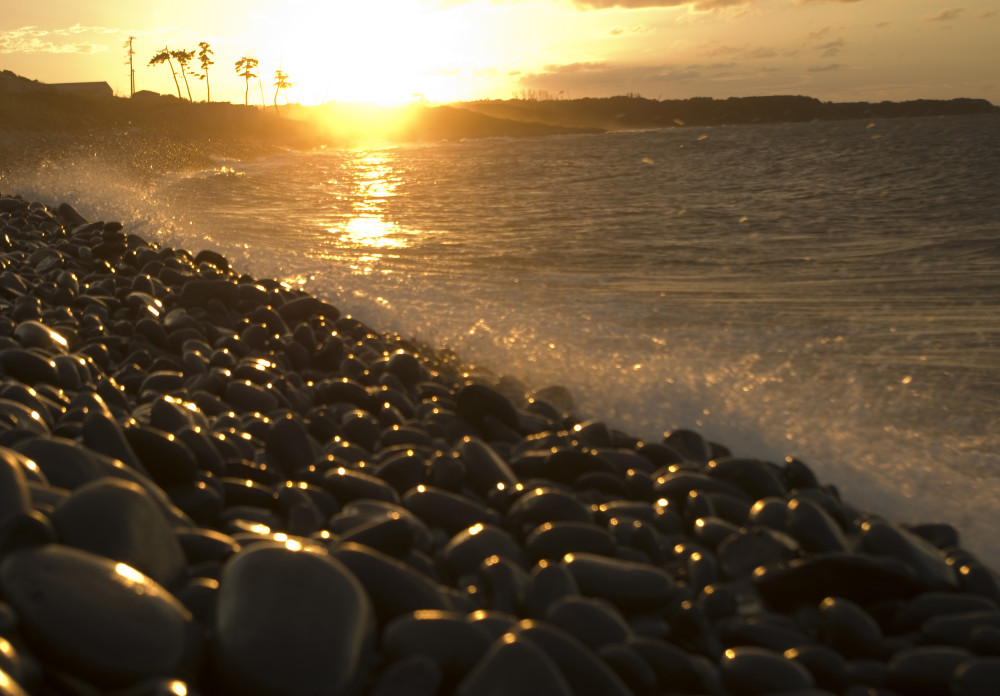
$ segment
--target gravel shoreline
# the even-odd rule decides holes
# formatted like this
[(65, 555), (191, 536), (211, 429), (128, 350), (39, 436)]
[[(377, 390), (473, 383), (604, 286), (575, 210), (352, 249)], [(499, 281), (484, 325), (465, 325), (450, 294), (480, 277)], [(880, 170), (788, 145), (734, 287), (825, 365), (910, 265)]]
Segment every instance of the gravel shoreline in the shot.
[(775, 463), (741, 458), (692, 431), (670, 432), (659, 442), (642, 442), (599, 421), (577, 420), (568, 394), (556, 389), (526, 396), (509, 383), (486, 383), (447, 353), (369, 328), (326, 302), (275, 282), (240, 274), (218, 253), (184, 251), (145, 242), (117, 222), (87, 221), (67, 204), (52, 207), (3, 195), (0, 211), (0, 694), (504, 694), (509, 693), (584, 694), (992, 694), (1000, 680), (1000, 588), (995, 574), (959, 545), (958, 531), (942, 523), (904, 526), (855, 509), (797, 460)]

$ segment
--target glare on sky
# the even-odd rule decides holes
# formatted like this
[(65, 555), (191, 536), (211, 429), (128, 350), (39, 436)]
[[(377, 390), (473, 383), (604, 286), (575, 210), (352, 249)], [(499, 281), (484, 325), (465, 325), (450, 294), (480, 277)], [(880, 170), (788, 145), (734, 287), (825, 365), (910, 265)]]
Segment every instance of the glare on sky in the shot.
[[(244, 101), (247, 85), (253, 103), (274, 101), (276, 69), (285, 72), (293, 85), (279, 98), (309, 104), (335, 100), (393, 104), (420, 99), (435, 102), (530, 95), (569, 98), (634, 94), (656, 99), (798, 93), (832, 101), (973, 97), (1000, 103), (1000, 78), (996, 77), (995, 43), (1000, 17), (991, 0), (952, 6), (937, 0), (696, 0), (649, 0), (636, 9), (618, 8), (613, 0), (264, 0), (219, 1), (181, 0), (168, 4), (110, 0), (82, 4), (73, 0), (45, 0), (41, 3), (13, 3), (0, 19), (0, 67), (43, 82), (107, 81), (118, 94), (129, 94), (129, 79), (123, 40), (134, 35), (136, 88), (176, 94), (168, 67), (146, 65), (162, 47), (191, 50), (207, 40), (215, 54), (209, 75), (213, 100)], [(248, 85), (234, 72), (234, 62), (245, 55), (259, 60), (259, 78)], [(194, 100), (204, 99), (204, 83), (189, 76)]]

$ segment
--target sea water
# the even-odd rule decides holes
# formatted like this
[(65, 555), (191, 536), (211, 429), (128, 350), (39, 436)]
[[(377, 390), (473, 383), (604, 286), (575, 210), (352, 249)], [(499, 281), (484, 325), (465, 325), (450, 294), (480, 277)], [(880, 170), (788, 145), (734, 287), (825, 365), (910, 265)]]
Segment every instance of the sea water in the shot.
[(1000, 116), (735, 126), (274, 153), (256, 158), (213, 161), (209, 167), (134, 175), (96, 152), (86, 161), (53, 161), (0, 182), (5, 190), (52, 202), (68, 200), (91, 219), (122, 219), (129, 230), (168, 245), (221, 251), (241, 270), (302, 286), (379, 330), (391, 330), (452, 351), (481, 370), (518, 379), (528, 390), (558, 384), (572, 390), (576, 413), (653, 441), (674, 428), (693, 428), (739, 455), (777, 461), (796, 455), (858, 508), (901, 522), (947, 521), (957, 526), (966, 546), (1000, 569), (1000, 164)]

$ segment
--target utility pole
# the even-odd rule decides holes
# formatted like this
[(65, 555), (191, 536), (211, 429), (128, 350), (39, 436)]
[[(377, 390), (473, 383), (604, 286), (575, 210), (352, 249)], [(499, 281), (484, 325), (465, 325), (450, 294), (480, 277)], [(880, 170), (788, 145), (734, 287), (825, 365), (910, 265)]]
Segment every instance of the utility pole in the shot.
[(130, 97), (133, 97), (135, 93), (135, 73), (133, 65), (133, 57), (135, 54), (133, 47), (134, 36), (129, 36), (123, 43), (123, 48), (127, 48), (127, 64), (130, 69)]

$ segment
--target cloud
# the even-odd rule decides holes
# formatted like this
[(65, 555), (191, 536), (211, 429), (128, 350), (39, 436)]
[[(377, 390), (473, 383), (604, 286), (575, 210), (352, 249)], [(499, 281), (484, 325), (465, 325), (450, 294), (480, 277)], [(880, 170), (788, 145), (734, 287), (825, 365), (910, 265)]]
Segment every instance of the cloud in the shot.
[(599, 62), (548, 65), (537, 71), (521, 74), (517, 82), (525, 88), (542, 90), (554, 94), (565, 94), (569, 96), (636, 93), (650, 94), (651, 90), (661, 90), (669, 84), (701, 79), (703, 72), (691, 66), (655, 65), (628, 65)]
[(641, 9), (668, 8), (684, 6), (691, 6), (698, 11), (709, 11), (731, 7), (753, 4), (758, 0), (573, 0), (574, 5), (584, 10), (623, 9)]
[(830, 72), (842, 69), (844, 67), (842, 64), (832, 63), (828, 64), (819, 66), (814, 66), (807, 69), (807, 72), (815, 73), (824, 72)]
[(816, 47), (821, 53), (822, 57), (835, 57), (845, 45), (845, 41), (841, 38), (820, 45)]
[(66, 41), (65, 38), (87, 33), (110, 33), (115, 31), (77, 25), (69, 28), (53, 30), (43, 30), (31, 25), (0, 33), (0, 53), (42, 53), (65, 54), (91, 54), (109, 51), (109, 46), (89, 41)]
[[(586, 10), (616, 9), (637, 9), (668, 8), (688, 5), (699, 11), (710, 11), (718, 9), (755, 4), (758, 0), (572, 0), (574, 5)], [(792, 0), (797, 5), (819, 2), (848, 4), (862, 1), (860, 0)]]
[(7, 31), (0, 32), (0, 53), (41, 53), (64, 54), (93, 54), (109, 51), (109, 46), (91, 41), (74, 40), (82, 34), (99, 34), (104, 35), (121, 33), (118, 29), (103, 27), (93, 27), (77, 24), (70, 27), (50, 30), (41, 29), (36, 26), (27, 26)]
[(84, 33), (109, 34), (118, 34), (123, 32), (117, 28), (93, 26), (87, 26), (77, 24), (65, 29), (56, 29), (51, 32), (56, 35), (72, 35)]
[(709, 57), (724, 56), (742, 61), (755, 60), (765, 60), (779, 57), (781, 54), (776, 48), (769, 46), (748, 46), (716, 45), (710, 44), (699, 54)]
[(768, 73), (777, 71), (766, 66), (748, 64), (741, 57), (730, 61), (710, 61), (688, 64), (631, 64), (608, 62), (584, 62), (567, 64), (549, 65), (539, 70), (519, 74), (516, 78), (517, 88), (573, 98), (588, 96), (608, 96), (628, 94), (638, 94), (651, 99), (680, 98), (713, 92), (732, 92), (732, 83), (758, 84)]
[(807, 44), (823, 38), (828, 35), (833, 31), (831, 27), (827, 26), (813, 32), (808, 32), (803, 42)]
[(923, 17), (922, 21), (927, 22), (942, 22), (954, 20), (966, 9), (964, 8), (946, 8), (934, 13), (928, 14)]
[(609, 35), (615, 36), (643, 34), (654, 32), (654, 28), (643, 25), (637, 25), (630, 28), (625, 28), (620, 25), (616, 25), (608, 31)]
[(583, 9), (592, 9), (596, 10), (617, 8), (622, 9), (659, 8), (666, 8), (692, 4), (695, 0), (573, 0), (574, 5)]

